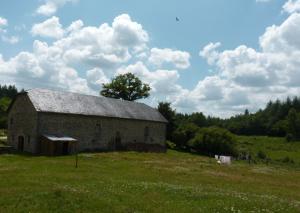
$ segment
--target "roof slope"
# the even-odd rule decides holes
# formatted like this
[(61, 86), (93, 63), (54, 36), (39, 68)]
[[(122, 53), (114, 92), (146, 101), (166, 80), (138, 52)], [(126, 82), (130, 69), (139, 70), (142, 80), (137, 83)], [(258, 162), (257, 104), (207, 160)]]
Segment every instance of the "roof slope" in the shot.
[(93, 96), (67, 92), (55, 91), (44, 89), (34, 89), (26, 92), (31, 101), (38, 112), (43, 112), (62, 113), (84, 115), (88, 115), (119, 118), (143, 120), (161, 122), (168, 122), (157, 110), (146, 105), (142, 103), (139, 103), (115, 99), (102, 97)]

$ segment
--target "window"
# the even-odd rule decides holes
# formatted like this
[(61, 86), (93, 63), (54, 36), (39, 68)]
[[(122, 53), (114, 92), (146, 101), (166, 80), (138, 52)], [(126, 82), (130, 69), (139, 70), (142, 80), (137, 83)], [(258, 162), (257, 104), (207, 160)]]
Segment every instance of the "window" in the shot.
[(28, 134), (27, 138), (27, 142), (29, 145), (31, 138)]
[(96, 126), (95, 130), (96, 138), (101, 138), (102, 134), (102, 127), (101, 123), (97, 123)]
[(13, 118), (11, 118), (10, 121), (10, 125), (13, 125)]

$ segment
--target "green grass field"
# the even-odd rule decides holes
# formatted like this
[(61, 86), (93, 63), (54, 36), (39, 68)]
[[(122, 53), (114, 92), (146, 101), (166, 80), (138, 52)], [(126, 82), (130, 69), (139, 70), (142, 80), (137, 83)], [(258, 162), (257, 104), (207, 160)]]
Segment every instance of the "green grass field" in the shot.
[[(268, 137), (246, 136), (238, 136), (238, 146), (239, 150), (243, 150), (252, 153), (253, 156), (257, 158), (257, 153), (260, 151), (264, 152), (269, 159), (270, 159), (272, 163), (283, 163), (292, 165), (293, 164), (297, 166), (300, 166), (300, 142), (286, 142), (285, 138)], [(290, 162), (284, 162), (286, 158), (290, 159)]]
[(74, 168), (74, 156), (56, 157), (39, 157), (11, 154), (0, 155), (0, 212), (300, 212), (300, 169), (285, 167), (281, 165), (247, 164), (243, 162), (236, 162), (230, 166), (217, 165), (215, 160), (205, 157), (168, 150), (168, 154), (138, 153), (131, 152), (117, 153), (79, 154), (79, 168)]

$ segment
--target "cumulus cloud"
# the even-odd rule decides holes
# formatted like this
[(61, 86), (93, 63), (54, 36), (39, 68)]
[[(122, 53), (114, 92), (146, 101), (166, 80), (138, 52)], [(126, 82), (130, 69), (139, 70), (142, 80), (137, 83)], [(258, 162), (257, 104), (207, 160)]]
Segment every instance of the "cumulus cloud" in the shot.
[[(75, 21), (63, 29), (58, 18), (54, 20), (55, 24), (63, 33), (51, 44), (37, 40), (33, 44), (33, 52), (22, 52), (6, 60), (0, 54), (0, 72), (2, 81), (14, 83), (29, 89), (31, 86), (56, 87), (76, 92), (98, 94), (102, 84), (117, 74), (131, 72), (138, 76), (152, 87), (150, 102), (154, 105), (159, 101), (170, 101), (177, 110), (186, 112), (199, 111), (224, 117), (241, 112), (247, 108), (252, 112), (263, 106), (271, 99), (282, 98), (300, 94), (300, 61), (300, 45), (299, 41), (300, 33), (300, 14), (293, 13), (281, 24), (268, 27), (259, 39), (259, 51), (245, 45), (241, 45), (233, 49), (221, 50), (221, 43), (210, 43), (198, 53), (216, 72), (200, 80), (195, 87), (189, 90), (184, 88), (179, 84), (180, 76), (179, 69), (187, 69), (190, 65), (190, 54), (181, 50), (149, 48), (149, 36), (142, 25), (132, 20), (129, 15), (124, 14), (117, 17), (110, 23), (105, 23), (98, 26), (85, 26), (81, 20)], [(35, 35), (44, 36), (41, 27)]]
[(190, 55), (188, 52), (175, 50), (169, 49), (168, 48), (162, 49), (157, 48), (153, 48), (152, 47), (150, 56), (148, 61), (156, 66), (160, 67), (165, 63), (174, 65), (176, 68), (181, 69), (187, 69), (190, 65)]
[(264, 3), (271, 2), (273, 0), (256, 0), (257, 3)]
[(8, 22), (6, 18), (0, 17), (0, 37), (2, 41), (7, 43), (14, 44), (18, 43), (20, 40), (21, 39), (17, 36), (12, 36), (8, 35), (8, 30), (5, 28), (8, 26)]
[[(288, 96), (300, 95), (300, 72), (299, 68), (300, 44), (299, 42), (300, 32), (299, 28), (300, 24), (300, 15), (297, 13), (293, 13), (280, 25), (275, 25), (268, 27), (263, 35), (259, 38), (260, 51), (244, 45), (238, 46), (236, 49), (219, 51), (220, 43), (211, 43), (204, 47), (200, 54), (211, 66), (218, 70), (217, 74), (206, 77), (198, 83), (196, 87), (189, 92), (189, 97), (193, 100), (193, 104), (197, 106), (197, 109), (205, 112), (222, 116), (226, 116), (241, 112), (247, 108), (253, 111), (264, 106), (270, 100), (286, 98)], [(183, 99), (186, 99), (187, 94), (183, 94)], [(181, 104), (179, 101), (174, 104)]]
[(78, 1), (76, 0), (45, 0), (44, 3), (37, 8), (36, 13), (42, 15), (46, 16), (50, 16), (56, 13), (59, 8), (64, 6), (67, 3), (74, 3)]
[(288, 0), (285, 4), (284, 3), (283, 10), (288, 13), (292, 13), (299, 12), (300, 10), (300, 0)]
[(7, 26), (8, 22), (7, 19), (6, 19), (2, 17), (0, 17), (0, 27)]
[(12, 44), (15, 44), (19, 42), (20, 40), (21, 39), (17, 36), (8, 36), (2, 35), (2, 41)]
[(94, 68), (92, 69), (87, 71), (86, 75), (87, 77), (88, 86), (95, 91), (100, 91), (100, 90), (102, 87), (102, 85), (109, 82), (109, 80), (105, 74), (104, 73), (102, 69), (98, 68)]
[(59, 21), (59, 18), (55, 16), (52, 17), (41, 23), (34, 24), (31, 30), (32, 35), (34, 36), (38, 36), (45, 37), (54, 38), (58, 39), (63, 37), (64, 33), (62, 26)]
[(113, 76), (117, 68), (127, 63), (131, 58), (140, 53), (138, 50), (147, 49), (148, 35), (141, 25), (131, 20), (130, 16), (125, 14), (119, 16), (114, 19), (111, 25), (107, 23), (102, 24), (98, 27), (90, 26), (85, 26), (81, 20), (74, 21), (69, 26), (64, 29), (59, 22), (59, 19), (55, 16), (41, 23), (37, 24), (32, 27), (32, 34), (36, 36), (57, 38), (54, 42), (50, 44), (37, 40), (33, 42), (33, 51), (29, 52), (25, 51), (18, 54), (14, 57), (4, 60), (2, 56), (0, 58), (0, 72), (3, 77), (1, 80), (6, 82), (17, 83), (17, 85), (29, 88), (33, 86), (52, 87), (59, 87), (66, 90), (92, 94), (98, 94), (102, 84), (107, 82), (110, 77)]
[(134, 74), (140, 78), (144, 82), (148, 83), (150, 86), (152, 90), (151, 89), (151, 94), (155, 96), (160, 95), (158, 96), (174, 95), (181, 89), (179, 85), (177, 85), (177, 81), (180, 77), (178, 71), (176, 70), (156, 70), (150, 71), (143, 62), (139, 61), (137, 63), (122, 67), (117, 70), (116, 74), (122, 74), (130, 72)]

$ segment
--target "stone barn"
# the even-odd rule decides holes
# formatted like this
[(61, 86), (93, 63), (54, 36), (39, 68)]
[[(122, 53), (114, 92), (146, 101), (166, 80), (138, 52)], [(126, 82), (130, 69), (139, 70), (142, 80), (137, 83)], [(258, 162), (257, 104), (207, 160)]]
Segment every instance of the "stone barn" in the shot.
[(167, 121), (157, 110), (142, 103), (133, 102), (102, 97), (91, 96), (67, 92), (54, 91), (43, 89), (34, 89), (18, 94), (8, 109), (8, 143), (14, 148), (18, 150), (37, 154), (54, 155), (70, 154), (79, 151), (103, 151), (126, 150), (145, 151), (162, 152), (166, 150), (165, 143), (166, 127)]

